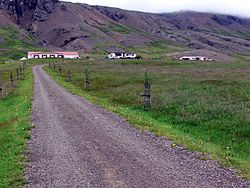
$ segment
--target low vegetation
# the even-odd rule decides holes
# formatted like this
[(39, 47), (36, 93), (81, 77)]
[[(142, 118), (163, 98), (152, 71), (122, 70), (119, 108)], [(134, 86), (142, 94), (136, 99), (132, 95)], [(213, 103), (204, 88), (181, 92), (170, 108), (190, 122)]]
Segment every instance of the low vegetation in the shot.
[(129, 28), (117, 23), (111, 23), (107, 25), (103, 25), (102, 27), (98, 27), (98, 29), (99, 29), (105, 33), (110, 34), (113, 32), (115, 32), (123, 34), (129, 34), (133, 32), (133, 29)]
[(128, 50), (132, 52), (135, 52), (139, 54), (144, 58), (153, 59), (159, 59), (157, 60), (165, 59), (169, 59), (168, 54), (173, 53), (182, 52), (186, 50), (187, 49), (183, 46), (179, 45), (179, 46), (169, 41), (165, 41), (159, 40), (161, 41), (155, 41), (147, 43), (144, 48), (140, 49), (133, 46), (131, 46)]
[(20, 81), (14, 81), (14, 85), (10, 87), (9, 76), (10, 71), (16, 72), (15, 71), (17, 67), (16, 65), (5, 65), (0, 68), (0, 76), (1, 84), (4, 85), (4, 97), (0, 99), (0, 152), (0, 187), (19, 187), (24, 185), (24, 175), (23, 177), (25, 162), (24, 151), (26, 148), (26, 144), (30, 136), (29, 131), (31, 127), (30, 124), (30, 118), (31, 100), (33, 92), (33, 82), (31, 70), (30, 68), (26, 70)]
[[(113, 61), (101, 62), (89, 61), (72, 63), (60, 64), (63, 72), (61, 78), (58, 74), (58, 64), (56, 70), (46, 68), (49, 73), (61, 84), (74, 93), (80, 95), (121, 115), (130, 121), (134, 126), (151, 131), (160, 136), (166, 136), (176, 144), (180, 144), (191, 150), (198, 150), (202, 152), (200, 159), (206, 160), (205, 154), (209, 154), (214, 159), (220, 160), (224, 165), (235, 167), (243, 177), (250, 178), (250, 149), (249, 151), (250, 140), (250, 64), (244, 63), (227, 64), (198, 62), (156, 61), (150, 61), (125, 60), (121, 61)], [(143, 90), (144, 74), (147, 71), (152, 85), (152, 109), (144, 112), (140, 96)], [(89, 69), (90, 74), (91, 86), (90, 90), (84, 89), (84, 70)], [(67, 70), (71, 70), (72, 74), (72, 82), (65, 82), (67, 75)]]
[(4, 27), (0, 27), (0, 61), (2, 62), (10, 59), (15, 60), (17, 60), (23, 57), (27, 56), (27, 50), (34, 50), (38, 48), (33, 47), (33, 42), (31, 37), (27, 35), (22, 34), (19, 29), (10, 26), (6, 26)]
[(130, 28), (128, 28), (122, 25), (115, 23), (113, 23), (109, 25), (109, 28), (113, 31), (118, 32), (116, 33), (126, 34), (130, 34), (133, 30)]

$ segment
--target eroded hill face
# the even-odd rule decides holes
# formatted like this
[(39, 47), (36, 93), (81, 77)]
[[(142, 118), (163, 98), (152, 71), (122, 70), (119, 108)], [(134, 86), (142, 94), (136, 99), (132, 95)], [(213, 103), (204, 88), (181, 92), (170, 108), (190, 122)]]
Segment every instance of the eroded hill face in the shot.
[(185, 48), (200, 49), (206, 49), (214, 51), (231, 52), (238, 52), (250, 55), (250, 19), (244, 19), (231, 16), (217, 15), (204, 13), (188, 12), (183, 12), (168, 14), (155, 14), (129, 11), (113, 8), (97, 6), (91, 6), (84, 4), (77, 4), (62, 2), (55, 0), (13, 0), (12, 2), (5, 0), (0, 0), (1, 7), (10, 15), (14, 21), (31, 33), (36, 38), (41, 46), (71, 50), (88, 51), (97, 51), (130, 50), (143, 49), (146, 51), (154, 51), (158, 52), (159, 48), (163, 48), (167, 51), (173, 51)]

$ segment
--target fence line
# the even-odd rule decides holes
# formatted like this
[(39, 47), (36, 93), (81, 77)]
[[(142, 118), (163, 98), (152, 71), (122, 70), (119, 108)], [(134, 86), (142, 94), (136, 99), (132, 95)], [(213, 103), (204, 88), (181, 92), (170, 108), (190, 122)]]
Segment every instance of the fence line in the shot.
[[(150, 110), (152, 105), (151, 96), (151, 86), (150, 79), (147, 72), (145, 72), (144, 77), (144, 87), (143, 91), (140, 96), (142, 101), (144, 110), (146, 111)], [(84, 77), (85, 75), (84, 81), (84, 85), (87, 90), (89, 90), (91, 86), (89, 85), (91, 84), (90, 79), (90, 73), (88, 69), (85, 69), (84, 72)], [(68, 69), (66, 77), (66, 81), (69, 82), (73, 81), (72, 80), (72, 71), (69, 69)], [(62, 76), (62, 66), (59, 66), (58, 72), (59, 70), (59, 75)], [(55, 64), (53, 64), (53, 68), (55, 71)], [(51, 68), (52, 68), (50, 63), (49, 66)]]

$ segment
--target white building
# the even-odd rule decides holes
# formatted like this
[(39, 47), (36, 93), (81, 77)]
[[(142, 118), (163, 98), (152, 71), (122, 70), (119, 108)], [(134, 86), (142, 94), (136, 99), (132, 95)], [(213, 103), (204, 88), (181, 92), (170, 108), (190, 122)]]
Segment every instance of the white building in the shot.
[(181, 60), (196, 61), (213, 61), (213, 59), (207, 57), (201, 56), (184, 56), (179, 59)]
[(28, 52), (28, 59), (35, 59), (52, 58), (60, 58), (73, 59), (77, 59), (81, 57), (79, 56), (78, 52), (62, 52), (56, 51), (54, 52)]
[(135, 59), (137, 58), (137, 54), (133, 53), (118, 52), (111, 52), (113, 53), (109, 53), (108, 58), (111, 59)]
[(20, 61), (24, 61), (28, 59), (26, 57), (22, 57), (20, 60)]

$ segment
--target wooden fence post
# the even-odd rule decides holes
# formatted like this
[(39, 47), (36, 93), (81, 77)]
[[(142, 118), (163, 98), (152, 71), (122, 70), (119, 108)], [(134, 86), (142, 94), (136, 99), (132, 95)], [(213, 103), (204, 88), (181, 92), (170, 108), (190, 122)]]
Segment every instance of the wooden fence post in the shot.
[(61, 77), (62, 70), (60, 65), (59, 68), (59, 74)]
[(26, 68), (26, 62), (23, 62), (23, 70), (27, 69)]
[(51, 68), (51, 63), (49, 63), (49, 68)]
[(151, 107), (151, 85), (149, 81), (149, 78), (147, 72), (145, 74), (144, 89), (144, 93), (140, 96), (143, 97), (144, 110), (149, 110)]
[(3, 97), (3, 87), (0, 82), (0, 98)]
[(89, 73), (88, 69), (85, 69), (85, 87), (88, 89), (90, 89), (90, 82)]
[(19, 68), (16, 68), (16, 79), (19, 80), (20, 79), (19, 74)]
[(19, 79), (23, 79), (22, 78), (23, 73), (21, 65), (19, 65)]
[(55, 71), (56, 67), (55, 64), (53, 64), (53, 68)]
[(10, 76), (11, 87), (12, 86), (13, 86), (14, 81), (13, 77), (13, 73), (11, 71)]
[(71, 72), (72, 71), (68, 70), (67, 79), (68, 82), (70, 82), (72, 78), (71, 76)]
[(23, 73), (21, 65), (19, 65), (19, 72), (21, 76)]

